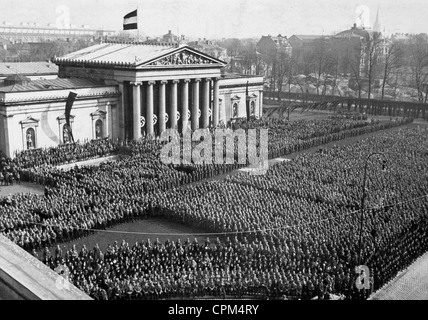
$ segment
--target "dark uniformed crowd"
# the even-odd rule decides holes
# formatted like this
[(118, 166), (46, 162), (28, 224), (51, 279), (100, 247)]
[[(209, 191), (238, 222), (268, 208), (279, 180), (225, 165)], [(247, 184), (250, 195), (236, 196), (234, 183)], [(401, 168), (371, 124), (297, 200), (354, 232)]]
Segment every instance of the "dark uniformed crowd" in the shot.
[[(228, 232), (239, 236), (245, 232), (249, 238), (263, 239), (266, 234), (282, 241), (287, 253), (295, 252), (281, 268), (303, 275), (305, 283), (313, 274), (313, 270), (321, 264), (337, 283), (347, 282), (349, 286), (336, 286), (333, 293), (342, 293), (349, 297), (359, 297), (360, 292), (355, 290), (355, 276), (354, 268), (358, 263), (358, 246), (360, 214), (365, 160), (373, 152), (379, 152), (385, 155), (372, 158), (368, 167), (368, 179), (366, 185), (367, 198), (364, 212), (362, 262), (372, 268), (372, 289), (377, 289), (384, 284), (426, 250), (428, 245), (426, 212), (428, 212), (428, 130), (414, 128), (383, 133), (357, 143), (303, 155), (292, 161), (272, 166), (266, 175), (252, 176), (244, 173), (228, 176), (224, 182), (208, 182), (159, 193), (152, 197), (156, 214), (178, 220), (197, 227), (207, 228), (215, 232)], [(320, 279), (311, 279), (315, 287), (321, 283)], [(305, 243), (308, 250), (301, 249)]]
[[(257, 297), (328, 298), (330, 294), (343, 294), (348, 298), (364, 298), (369, 292), (355, 289), (355, 267), (358, 261), (359, 207), (364, 159), (371, 151), (388, 152), (388, 173), (376, 168), (376, 161), (372, 163), (367, 186), (368, 192), (363, 233), (364, 244), (362, 261), (370, 266), (373, 276), (371, 281), (372, 289), (378, 288), (415, 259), (427, 247), (426, 200), (407, 201), (425, 195), (428, 189), (427, 168), (427, 130), (407, 129), (387, 132), (354, 144), (299, 156), (296, 160), (272, 167), (266, 175), (252, 176), (245, 174), (230, 176), (223, 182), (190, 183), (237, 168), (238, 164), (192, 166), (194, 170), (187, 172), (161, 162), (159, 156), (161, 142), (144, 138), (137, 142), (113, 142), (106, 140), (91, 142), (81, 146), (61, 146), (62, 151), (40, 150), (18, 154), (14, 160), (5, 159), (4, 163), (20, 172), (23, 179), (45, 184), (45, 195), (18, 194), (5, 198), (0, 205), (0, 231), (55, 269), (66, 267), (73, 283), (96, 299), (160, 299), (211, 296)], [(131, 245), (125, 243), (112, 245), (103, 253), (99, 247), (63, 252), (58, 248), (52, 257), (48, 249), (39, 254), (41, 249), (89, 235), (96, 229), (104, 229), (119, 222), (131, 221), (149, 216), (161, 216), (220, 234), (220, 241), (199, 243), (193, 241), (141, 242)], [(363, 122), (346, 119), (310, 120), (287, 124), (281, 120), (256, 120), (241, 127), (270, 127), (269, 144), (271, 156), (281, 155), (330, 141), (400, 125), (408, 120), (385, 122)], [(51, 166), (126, 150), (119, 158), (93, 167), (75, 167), (67, 171)], [(76, 150), (80, 150), (81, 158), (76, 159)], [(30, 165), (33, 154), (35, 166)]]

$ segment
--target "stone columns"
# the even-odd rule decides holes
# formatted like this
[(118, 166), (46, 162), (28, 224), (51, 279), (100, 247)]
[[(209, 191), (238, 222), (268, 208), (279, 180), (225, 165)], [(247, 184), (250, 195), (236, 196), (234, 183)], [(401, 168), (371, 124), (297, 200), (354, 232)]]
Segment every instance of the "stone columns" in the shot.
[(112, 117), (111, 116), (111, 106), (109, 101), (106, 106), (106, 116), (104, 120), (103, 118), (103, 126), (104, 128), (103, 137), (108, 137), (113, 138), (111, 137), (110, 136), (110, 131), (111, 123), (110, 121)]
[(118, 105), (117, 110), (117, 118), (113, 120), (112, 124), (118, 128), (118, 137), (122, 140), (124, 140), (126, 136), (125, 131), (125, 109), (128, 102), (127, 99), (127, 94), (128, 90), (126, 90), (128, 86), (123, 82), (119, 82), (119, 90), (121, 93), (121, 98)]
[(141, 126), (140, 122), (141, 112), (141, 82), (130, 82), (133, 87), (133, 138), (136, 142), (137, 141), (141, 138)]
[(263, 91), (260, 91), (259, 104), (259, 118), (262, 118), (263, 112)]
[(192, 109), (191, 122), (191, 126), (193, 131), (197, 130), (199, 127), (199, 84), (201, 80), (202, 79), (194, 79), (193, 86)]
[(159, 126), (159, 136), (166, 128), (166, 123), (165, 119), (166, 107), (165, 87), (165, 86), (167, 82), (168, 81), (160, 81), (159, 96), (159, 120), (158, 118)]
[(171, 96), (170, 103), (171, 105), (169, 117), (170, 127), (172, 129), (177, 129), (177, 111), (178, 113), (177, 106), (177, 85), (179, 81), (180, 80), (174, 80), (172, 81), (171, 90)]
[(189, 94), (188, 89), (188, 85), (190, 81), (189, 79), (184, 79), (182, 83), (182, 108), (181, 115), (183, 132), (187, 130), (188, 126), (188, 110), (189, 112), (188, 103), (188, 96)]
[(153, 81), (149, 81), (147, 84), (146, 93), (146, 97), (147, 101), (146, 102), (146, 134), (149, 136), (154, 136), (154, 131), (153, 116), (154, 112), (153, 101), (153, 85), (156, 83)]
[(215, 78), (214, 80), (213, 87), (213, 111), (212, 109), (213, 125), (214, 127), (218, 126), (219, 122), (219, 78)]
[(210, 94), (210, 83), (211, 79), (208, 78), (203, 81), (203, 96), (202, 115), (202, 124), (203, 128), (208, 128), (209, 126), (209, 114)]

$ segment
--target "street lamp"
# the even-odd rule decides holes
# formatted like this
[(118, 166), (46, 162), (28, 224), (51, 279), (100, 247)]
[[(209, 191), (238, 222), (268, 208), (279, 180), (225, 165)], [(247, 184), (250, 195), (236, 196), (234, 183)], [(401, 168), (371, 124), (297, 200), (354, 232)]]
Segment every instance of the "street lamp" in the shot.
[(387, 160), (386, 159), (385, 154), (377, 152), (373, 152), (366, 158), (365, 163), (364, 172), (364, 176), (362, 188), (362, 192), (363, 192), (361, 200), (361, 204), (360, 211), (361, 209), (360, 220), (359, 242), (359, 243), (358, 265), (361, 265), (361, 261), (362, 241), (362, 229), (363, 225), (364, 209), (366, 197), (367, 196), (366, 191), (367, 171), (369, 160), (372, 156), (377, 155), (383, 157), (382, 170), (383, 172), (385, 169)]

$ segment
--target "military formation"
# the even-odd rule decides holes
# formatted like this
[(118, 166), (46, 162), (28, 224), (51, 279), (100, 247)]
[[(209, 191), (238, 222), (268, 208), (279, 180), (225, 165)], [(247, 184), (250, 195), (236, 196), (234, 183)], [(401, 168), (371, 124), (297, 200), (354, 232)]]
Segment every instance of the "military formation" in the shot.
[[(13, 167), (24, 180), (44, 184), (45, 195), (18, 194), (5, 198), (0, 205), (0, 232), (36, 256), (54, 269), (64, 268), (73, 283), (96, 299), (157, 299), (209, 297), (293, 298), (297, 299), (328, 298), (330, 294), (339, 294), (351, 299), (365, 298), (373, 290), (378, 288), (422, 253), (427, 244), (427, 224), (423, 214), (428, 209), (423, 197), (428, 189), (426, 129), (394, 129), (350, 145), (301, 155), (291, 162), (272, 166), (266, 175), (254, 176), (239, 174), (227, 177), (225, 181), (194, 183), (241, 167), (237, 163), (226, 165), (190, 165), (191, 171), (180, 170), (176, 165), (166, 165), (158, 159), (162, 141), (144, 138), (137, 142), (102, 140), (61, 146), (57, 148), (33, 150), (19, 154), (13, 159), (2, 158), (2, 170)], [(325, 120), (287, 122), (282, 120), (264, 119), (235, 124), (244, 129), (269, 127), (269, 154), (271, 158), (348, 137), (390, 128), (406, 123), (409, 119), (383, 122), (334, 118)], [(150, 216), (161, 217), (180, 222), (218, 234), (200, 244), (197, 240), (152, 242), (143, 240), (135, 244), (113, 243), (103, 253), (100, 248), (75, 247), (64, 253), (58, 246), (53, 255), (49, 248), (90, 234), (122, 222), (130, 222)], [(363, 262), (369, 266), (373, 276), (370, 290), (358, 290), (355, 286), (355, 267), (358, 262), (358, 244), (362, 170), (366, 156), (373, 150), (388, 153), (388, 173), (376, 169), (376, 160), (371, 165), (367, 187), (369, 191), (364, 212), (365, 221), (363, 231)], [(55, 166), (110, 154), (119, 154), (119, 159), (91, 167), (75, 167), (66, 171)]]

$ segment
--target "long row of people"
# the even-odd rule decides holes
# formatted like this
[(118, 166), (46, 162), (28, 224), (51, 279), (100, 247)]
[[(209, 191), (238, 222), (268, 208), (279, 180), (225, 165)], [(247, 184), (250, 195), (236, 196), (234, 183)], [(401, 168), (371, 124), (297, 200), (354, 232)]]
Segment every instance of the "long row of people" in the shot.
[(286, 254), (275, 238), (267, 237), (262, 241), (248, 241), (246, 237), (240, 239), (227, 237), (223, 240), (216, 239), (212, 243), (208, 237), (202, 244), (196, 238), (191, 242), (188, 238), (183, 244), (179, 238), (176, 242), (168, 240), (164, 243), (149, 240), (138, 242), (131, 246), (123, 240), (121, 246), (116, 242), (102, 252), (97, 244), (93, 249), (87, 249), (85, 245), (79, 250), (75, 246), (64, 253), (59, 246), (52, 255), (47, 248), (40, 256), (37, 252), (33, 254), (55, 270), (62, 271), (64, 277), (75, 284), (96, 299), (106, 300), (129, 299), (156, 299), (216, 297), (253, 298), (267, 298), (276, 299), (286, 297), (294, 299), (302, 297), (308, 299), (317, 296), (325, 299), (335, 286), (338, 292), (352, 287), (352, 279), (345, 276), (345, 268), (339, 267), (343, 274), (340, 281), (333, 282), (332, 272), (322, 265), (318, 265), (315, 260), (306, 263), (313, 266), (304, 272), (294, 273), (295, 260), (286, 258)]

